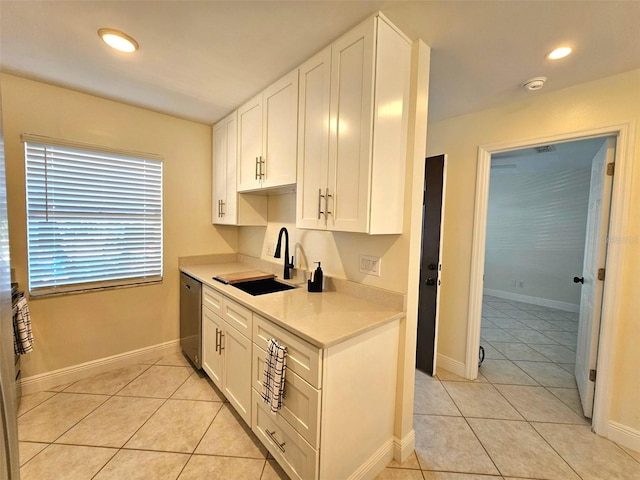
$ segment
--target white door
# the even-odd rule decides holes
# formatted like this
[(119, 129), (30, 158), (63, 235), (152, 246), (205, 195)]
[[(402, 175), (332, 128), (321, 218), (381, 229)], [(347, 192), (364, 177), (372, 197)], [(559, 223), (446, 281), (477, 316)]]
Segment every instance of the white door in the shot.
[(326, 229), (326, 196), (328, 165), (330, 88), (331, 47), (328, 47), (300, 66), (299, 97), (299, 124), (298, 147), (296, 228)]
[(202, 306), (202, 366), (207, 374), (218, 388), (222, 389), (223, 357), (222, 352), (220, 349), (221, 338), (224, 326), (223, 320), (206, 306)]
[(213, 175), (212, 216), (212, 224), (223, 223), (222, 210), (222, 202), (227, 198), (226, 187), (226, 155), (227, 147), (226, 128), (225, 121), (223, 120), (214, 126), (213, 131), (213, 166), (212, 171)]
[(233, 225), (237, 224), (237, 188), (236, 184), (237, 178), (237, 112), (235, 112), (224, 119), (226, 134), (226, 150), (225, 173), (226, 195), (221, 208), (223, 223)]
[(237, 189), (238, 192), (255, 190), (261, 188), (260, 161), (263, 154), (262, 150), (263, 142), (262, 94), (259, 94), (239, 108), (238, 113), (238, 156)]
[(263, 94), (263, 124), (264, 132), (263, 155), (261, 169), (263, 187), (273, 187), (296, 184), (296, 171), (298, 96), (298, 70), (296, 69), (266, 89)]
[(590, 372), (596, 370), (596, 365), (604, 281), (598, 279), (598, 269), (604, 269), (605, 263), (612, 183), (612, 176), (606, 175), (607, 164), (615, 162), (615, 137), (607, 138), (607, 140), (594, 159), (592, 167), (583, 270), (583, 285), (581, 291), (579, 326), (575, 370), (575, 374), (583, 410), (585, 416), (590, 418), (592, 414), (595, 386), (595, 381), (590, 380)]
[(374, 60), (376, 18), (372, 18), (352, 30), (332, 44), (331, 87), (331, 126), (329, 152), (329, 203), (328, 229), (336, 231), (367, 232), (368, 224), (371, 152)]
[(250, 340), (228, 324), (226, 322), (223, 342), (224, 356), (224, 384), (223, 393), (239, 414), (245, 421), (249, 425), (251, 425), (251, 386), (252, 378), (251, 374), (252, 356), (252, 344)]

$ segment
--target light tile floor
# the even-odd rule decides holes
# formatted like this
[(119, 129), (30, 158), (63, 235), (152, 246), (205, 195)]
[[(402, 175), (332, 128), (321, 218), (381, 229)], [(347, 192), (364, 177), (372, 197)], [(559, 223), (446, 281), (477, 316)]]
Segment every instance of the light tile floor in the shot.
[[(640, 453), (630, 451), (591, 433), (588, 419), (583, 417), (572, 374), (578, 318), (574, 314), (487, 297), (483, 313), (481, 342), (487, 352), (478, 380), (471, 382), (442, 370), (434, 378), (416, 371), (414, 414), (416, 452), (402, 465), (393, 462), (377, 480), (457, 480), (534, 479), (567, 480), (640, 479)], [(288, 478), (208, 379), (195, 371), (180, 353), (23, 397), (19, 415), (20, 459), (22, 480), (167, 479), (283, 480)]]
[(288, 478), (226, 401), (223, 396), (205, 376), (196, 372), (181, 354), (177, 353), (150, 362), (110, 372), (73, 383), (22, 397), (18, 420), (21, 475), (22, 480), (107, 480), (134, 479), (173, 480), (202, 479), (275, 480)]
[(635, 480), (640, 479), (640, 454), (623, 448), (590, 432), (590, 419), (584, 418), (573, 374), (577, 334), (577, 314), (489, 297), (484, 297), (481, 339), (486, 354), (478, 379), (472, 382), (440, 369), (434, 378), (416, 371), (414, 410), (414, 425), (416, 433), (416, 454), (402, 465), (392, 465), (379, 477), (386, 480), (427, 480), (537, 479), (560, 480)]

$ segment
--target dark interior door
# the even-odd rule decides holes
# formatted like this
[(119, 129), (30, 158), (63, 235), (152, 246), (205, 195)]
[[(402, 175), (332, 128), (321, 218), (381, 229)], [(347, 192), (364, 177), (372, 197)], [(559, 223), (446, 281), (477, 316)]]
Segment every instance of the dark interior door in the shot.
[(423, 205), (422, 248), (420, 272), (417, 340), (416, 367), (420, 370), (431, 375), (434, 375), (434, 363), (437, 317), (437, 305), (439, 282), (439, 274), (441, 270), (440, 259), (440, 243), (443, 196), (443, 181), (445, 158), (444, 154), (426, 159)]

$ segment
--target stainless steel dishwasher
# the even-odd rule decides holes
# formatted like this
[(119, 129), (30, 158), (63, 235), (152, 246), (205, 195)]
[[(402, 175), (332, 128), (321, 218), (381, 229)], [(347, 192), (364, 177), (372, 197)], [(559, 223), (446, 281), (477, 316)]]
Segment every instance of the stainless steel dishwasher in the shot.
[(201, 369), (201, 299), (202, 283), (181, 272), (180, 277), (180, 343), (183, 352), (197, 369)]

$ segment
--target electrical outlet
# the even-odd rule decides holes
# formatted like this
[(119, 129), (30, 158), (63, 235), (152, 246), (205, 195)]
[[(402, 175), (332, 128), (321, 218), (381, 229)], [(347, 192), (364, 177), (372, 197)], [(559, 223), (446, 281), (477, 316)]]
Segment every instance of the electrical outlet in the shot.
[(381, 273), (381, 260), (379, 257), (364, 255), (361, 254), (359, 257), (359, 269), (360, 273), (362, 273), (379, 277)]
[(524, 281), (519, 281), (518, 287), (520, 288), (524, 288)]
[(266, 255), (271, 256), (275, 255), (274, 254), (275, 248), (275, 242), (271, 241), (268, 241), (266, 245)]

